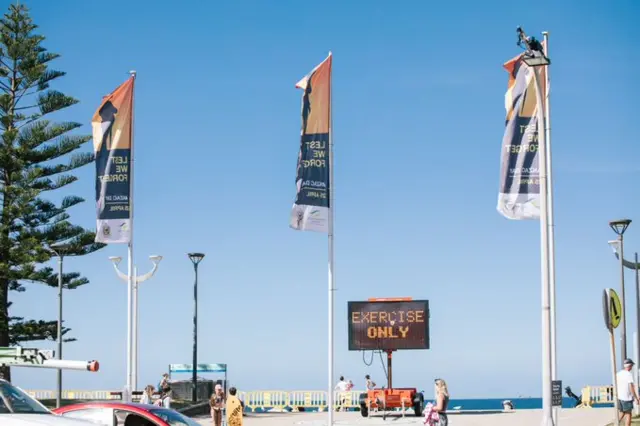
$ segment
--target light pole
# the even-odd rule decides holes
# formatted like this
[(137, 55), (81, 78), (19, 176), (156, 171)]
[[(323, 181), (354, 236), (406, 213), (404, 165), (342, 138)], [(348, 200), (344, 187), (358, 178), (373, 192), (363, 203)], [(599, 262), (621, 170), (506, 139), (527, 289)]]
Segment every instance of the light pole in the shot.
[(188, 258), (193, 262), (195, 276), (194, 287), (194, 296), (193, 335), (193, 349), (192, 382), (192, 402), (197, 403), (197, 311), (198, 305), (197, 300), (198, 290), (197, 292), (198, 284), (198, 266), (199, 264), (205, 256), (203, 253), (188, 253)]
[[(638, 252), (635, 253), (634, 262), (629, 261), (620, 256), (618, 252), (618, 249), (620, 245), (620, 240), (613, 240), (608, 242), (612, 249), (616, 258), (621, 260), (624, 267), (635, 270), (636, 301), (636, 325), (637, 329), (636, 338), (636, 345), (639, 351), (640, 349), (640, 264), (638, 261)], [(636, 366), (636, 383), (640, 383), (640, 368)], [(640, 407), (637, 407), (637, 412), (640, 411)]]
[[(69, 252), (70, 246), (64, 243), (56, 243), (49, 246), (51, 251), (58, 257), (58, 309), (57, 332), (57, 359), (62, 360), (62, 328), (63, 306), (63, 266), (64, 256)], [(57, 371), (57, 384), (56, 407), (57, 408), (61, 407), (62, 384), (62, 369), (58, 368)]]
[(623, 242), (624, 244), (623, 236), (632, 221), (629, 219), (622, 219), (609, 222), (609, 226), (618, 236), (617, 242), (618, 240), (620, 255), (619, 254), (620, 262), (621, 295), (622, 313), (621, 336), (621, 354), (622, 360), (627, 359), (626, 319), (626, 301), (625, 294), (624, 271), (624, 251)]
[(554, 422), (551, 387), (552, 388), (554, 349), (552, 334), (551, 297), (552, 287), (556, 288), (553, 282), (555, 278), (550, 270), (552, 265), (550, 257), (551, 248), (554, 242), (550, 235), (550, 226), (553, 222), (549, 210), (549, 203), (552, 192), (552, 184), (549, 180), (548, 169), (550, 165), (547, 161), (550, 150), (547, 145), (546, 136), (545, 113), (539, 68), (549, 66), (551, 62), (544, 53), (541, 43), (533, 37), (527, 36), (521, 27), (517, 27), (518, 45), (524, 45), (525, 52), (522, 56), (522, 61), (531, 68), (536, 94), (536, 125), (538, 140), (538, 157), (539, 179), (541, 245), (542, 329), (542, 393), (543, 411), (542, 426), (554, 426)]
[[(137, 267), (134, 267), (133, 282), (133, 286), (129, 289), (128, 306), (128, 321), (127, 344), (127, 387), (128, 393), (126, 401), (130, 401), (132, 391), (137, 390), (138, 366), (138, 342), (139, 330), (138, 307), (138, 292), (139, 284), (153, 277), (163, 256), (153, 255), (148, 257), (153, 264), (153, 268), (146, 274), (139, 276), (137, 274)], [(122, 281), (129, 282), (129, 277), (118, 269), (118, 265), (122, 259), (121, 257), (109, 257), (113, 265), (117, 275)]]

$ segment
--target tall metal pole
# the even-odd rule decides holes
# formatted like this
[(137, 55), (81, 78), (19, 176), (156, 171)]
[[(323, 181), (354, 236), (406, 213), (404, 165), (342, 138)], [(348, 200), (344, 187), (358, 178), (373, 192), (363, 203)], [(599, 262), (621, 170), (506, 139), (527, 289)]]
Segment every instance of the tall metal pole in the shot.
[(195, 403), (197, 402), (197, 320), (198, 304), (197, 300), (198, 292), (198, 263), (194, 263), (195, 278), (194, 285), (194, 305), (193, 328), (193, 355), (192, 378), (192, 402)]
[(128, 254), (127, 295), (127, 343), (126, 374), (127, 374), (124, 399), (125, 402), (131, 402), (132, 382), (132, 370), (133, 332), (133, 320), (132, 316), (133, 308), (133, 281), (132, 252), (131, 244), (129, 246)]
[(135, 158), (134, 151), (134, 104), (136, 71), (129, 71), (134, 80), (134, 87), (132, 88), (130, 133), (131, 135), (130, 160), (130, 176), (129, 181), (130, 185), (129, 198), (130, 232), (130, 241), (128, 245), (128, 309), (127, 352), (127, 363), (126, 402), (131, 402), (132, 398), (133, 374), (133, 317), (134, 266), (133, 268), (134, 256), (133, 252), (134, 232), (134, 205), (133, 201), (134, 189), (134, 162)]
[(132, 354), (132, 390), (138, 390), (137, 380), (138, 376), (138, 333), (139, 329), (138, 314), (138, 290), (139, 286), (138, 279), (137, 267), (134, 267), (133, 276), (134, 275), (132, 305), (133, 303), (132, 314)]
[(621, 366), (627, 357), (627, 349), (626, 326), (626, 302), (625, 293), (624, 270), (624, 264), (623, 233), (618, 236), (619, 241), (620, 253), (620, 260), (621, 282), (621, 295), (622, 313), (621, 334), (621, 355), (622, 359)]
[[(333, 426), (333, 402), (334, 348), (334, 295), (335, 291), (334, 282), (334, 192), (334, 176), (332, 114), (332, 65), (331, 67), (329, 101), (329, 169), (330, 173), (329, 192), (328, 243), (328, 324), (328, 392), (327, 396), (328, 418), (328, 426)], [(329, 52), (330, 57), (333, 54)]]
[[(557, 343), (556, 334), (557, 330), (556, 321), (556, 285), (555, 262), (555, 238), (554, 233), (555, 229), (553, 201), (553, 177), (551, 139), (550, 108), (550, 77), (549, 72), (550, 66), (545, 66), (545, 124), (544, 128), (545, 136), (547, 182), (548, 186), (547, 192), (548, 202), (547, 206), (548, 210), (549, 262), (550, 290), (550, 310), (551, 332), (551, 372), (552, 380), (558, 380), (557, 363)], [(549, 59), (549, 33), (545, 30), (543, 33), (544, 49), (544, 55)], [(558, 426), (558, 407), (553, 407), (553, 414), (554, 424)]]
[(542, 90), (537, 67), (531, 67), (536, 91), (537, 113), (537, 121), (536, 126), (538, 137), (540, 192), (541, 251), (542, 311), (542, 393), (543, 411), (542, 426), (554, 426), (551, 394), (552, 375), (551, 332), (550, 279), (549, 262), (548, 203), (547, 192), (550, 187), (548, 183), (546, 151), (547, 153), (544, 125), (545, 120)]
[[(640, 348), (638, 345), (638, 341), (640, 333), (640, 332), (635, 332), (633, 333), (634, 341), (634, 356), (633, 360), (638, 360), (639, 358), (639, 352)], [(633, 368), (636, 379), (635, 384), (637, 390), (638, 388), (638, 382), (637, 380), (639, 376), (639, 369), (637, 365), (634, 365)], [(638, 405), (634, 405), (634, 414), (636, 415), (640, 414), (640, 406)]]
[[(638, 270), (638, 252), (635, 253), (636, 285), (636, 351), (640, 351), (640, 270)], [(640, 386), (640, 367), (636, 366), (636, 386)], [(640, 407), (636, 405), (636, 414), (640, 414)], [(638, 362), (638, 353), (636, 353), (635, 356), (636, 357), (635, 361)], [(622, 256), (619, 258), (624, 259)]]
[[(59, 270), (58, 275), (58, 311), (57, 334), (57, 359), (62, 360), (62, 326), (63, 304), (63, 260), (64, 256), (60, 250), (58, 261)], [(61, 407), (62, 385), (62, 369), (58, 368), (57, 371), (57, 385), (56, 408)]]

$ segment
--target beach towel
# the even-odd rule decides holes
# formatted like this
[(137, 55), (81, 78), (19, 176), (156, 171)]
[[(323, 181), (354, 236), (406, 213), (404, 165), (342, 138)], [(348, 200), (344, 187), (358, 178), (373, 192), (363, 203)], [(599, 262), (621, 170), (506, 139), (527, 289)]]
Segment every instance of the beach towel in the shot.
[(433, 426), (438, 425), (440, 421), (440, 417), (438, 412), (436, 410), (435, 412), (435, 407), (432, 403), (428, 403), (425, 408), (424, 411), (424, 424), (429, 426)]

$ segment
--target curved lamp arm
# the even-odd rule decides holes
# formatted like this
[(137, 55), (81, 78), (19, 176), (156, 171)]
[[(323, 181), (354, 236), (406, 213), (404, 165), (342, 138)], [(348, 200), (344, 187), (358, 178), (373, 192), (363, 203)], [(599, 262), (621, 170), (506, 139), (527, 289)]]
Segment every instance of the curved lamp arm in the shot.
[(119, 270), (118, 265), (119, 262), (116, 262), (112, 260), (113, 266), (115, 270), (117, 275), (122, 281), (127, 282), (128, 280), (128, 275), (127, 275), (123, 273)]
[[(137, 284), (146, 280), (152, 277), (156, 273), (159, 264), (162, 259), (162, 256), (150, 256), (150, 260), (153, 262), (153, 266), (152, 270), (145, 274), (141, 276), (135, 276), (135, 283)], [(122, 258), (115, 257), (109, 258), (112, 262), (117, 275), (123, 282), (128, 282), (128, 275), (124, 273), (119, 270), (118, 265)]]
[(153, 266), (152, 270), (145, 274), (141, 276), (136, 277), (136, 282), (139, 283), (145, 281), (153, 276), (156, 272), (158, 268), (159, 264), (163, 257), (159, 256), (153, 256), (152, 255), (151, 260), (153, 262)]
[[(632, 262), (625, 259), (623, 259), (623, 264), (625, 268), (636, 270), (636, 269), (640, 269), (640, 262), (638, 263)], [(613, 251), (616, 258), (616, 259), (620, 259), (620, 257), (618, 251), (619, 244), (617, 240), (611, 240), (613, 241), (609, 241), (609, 246), (610, 245)]]

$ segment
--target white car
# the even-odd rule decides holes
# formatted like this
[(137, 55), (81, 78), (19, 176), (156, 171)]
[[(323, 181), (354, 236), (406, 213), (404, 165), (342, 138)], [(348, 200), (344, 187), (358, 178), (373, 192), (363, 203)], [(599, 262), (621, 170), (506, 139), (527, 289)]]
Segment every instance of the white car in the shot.
[(54, 414), (39, 402), (31, 397), (21, 389), (0, 378), (0, 425), (5, 426), (86, 426), (92, 424), (85, 421), (61, 417)]

